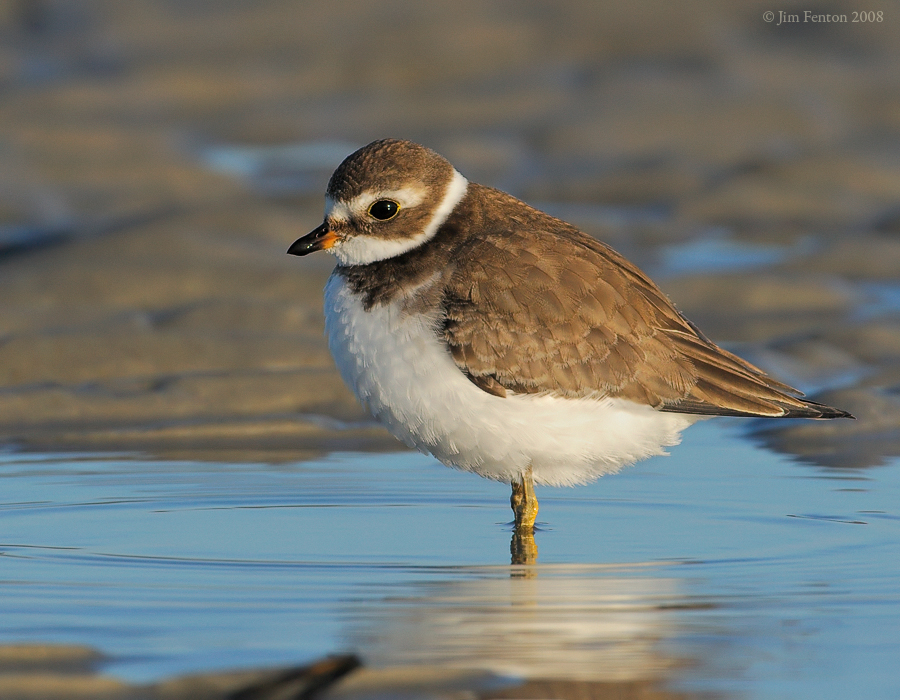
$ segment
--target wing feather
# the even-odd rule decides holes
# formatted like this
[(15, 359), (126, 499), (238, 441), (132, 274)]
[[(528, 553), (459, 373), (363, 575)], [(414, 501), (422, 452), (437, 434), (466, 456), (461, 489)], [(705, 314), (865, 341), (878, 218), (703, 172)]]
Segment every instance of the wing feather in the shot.
[(511, 198), (519, 213), (506, 218), (509, 228), (475, 239), (456, 255), (443, 300), (443, 336), (457, 365), (476, 385), (493, 394), (505, 396), (506, 392), (551, 394), (568, 397), (608, 396), (633, 400), (666, 411), (713, 415), (832, 417), (844, 413), (804, 400), (797, 390), (769, 377), (760, 369), (711, 342), (681, 314), (651, 280), (612, 249), (563, 222), (531, 209), (526, 217), (521, 214), (521, 203)]

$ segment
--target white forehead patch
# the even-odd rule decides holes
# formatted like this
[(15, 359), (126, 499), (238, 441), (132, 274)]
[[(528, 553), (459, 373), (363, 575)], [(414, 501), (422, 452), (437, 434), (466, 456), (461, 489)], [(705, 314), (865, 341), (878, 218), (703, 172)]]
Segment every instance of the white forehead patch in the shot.
[(326, 195), (325, 200), (325, 219), (332, 222), (338, 222), (345, 223), (349, 221), (351, 217), (351, 210), (347, 204), (337, 201)]
[[(363, 265), (397, 256), (409, 251), (431, 239), (466, 193), (468, 182), (458, 171), (454, 170), (453, 176), (441, 201), (431, 219), (421, 232), (411, 237), (402, 239), (384, 239), (363, 235), (337, 241), (328, 251), (334, 254), (343, 265)], [(399, 203), (402, 208), (415, 206), (425, 198), (426, 192), (420, 187), (408, 187), (393, 191), (366, 192), (347, 202), (338, 202), (326, 197), (326, 218), (335, 221), (347, 221), (353, 216), (364, 216), (372, 203), (381, 199), (391, 199)]]

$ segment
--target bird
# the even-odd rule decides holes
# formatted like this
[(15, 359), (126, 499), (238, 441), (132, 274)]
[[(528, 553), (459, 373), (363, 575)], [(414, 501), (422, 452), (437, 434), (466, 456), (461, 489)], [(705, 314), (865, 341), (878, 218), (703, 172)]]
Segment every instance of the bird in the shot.
[(587, 483), (678, 444), (681, 432), (700, 419), (716, 416), (829, 419), (854, 417), (845, 411), (805, 399), (802, 393), (717, 345), (684, 316), (648, 276), (605, 243), (500, 190), (468, 181), (449, 161), (431, 149), (407, 140), (382, 138), (358, 149), (337, 166), (326, 187), (324, 223), (291, 244), (287, 252), (300, 257), (325, 249), (338, 260), (324, 290), (325, 334), (340, 375), (362, 404), (400, 441), (456, 468), (510, 484), (515, 533), (533, 533), (539, 506), (533, 485), (572, 486)]

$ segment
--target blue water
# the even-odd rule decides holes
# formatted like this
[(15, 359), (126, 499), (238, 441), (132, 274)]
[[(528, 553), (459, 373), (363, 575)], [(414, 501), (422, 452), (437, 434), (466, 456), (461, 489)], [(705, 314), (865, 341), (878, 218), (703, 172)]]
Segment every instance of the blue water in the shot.
[(159, 461), (135, 456), (0, 453), (0, 641), (70, 642), (95, 646), (112, 659), (104, 671), (137, 682), (192, 671), (300, 662), (328, 653), (352, 649), (374, 665), (417, 663), (487, 667), (502, 673), (608, 680), (660, 679), (673, 688), (709, 690), (733, 698), (900, 698), (900, 463), (869, 470), (828, 470), (795, 463), (743, 440), (739, 422), (720, 420), (698, 424), (668, 458), (654, 459), (576, 490), (539, 488), (538, 564), (530, 569), (509, 566), (508, 487), (450, 470), (419, 454), (335, 454), (317, 461), (282, 464)]

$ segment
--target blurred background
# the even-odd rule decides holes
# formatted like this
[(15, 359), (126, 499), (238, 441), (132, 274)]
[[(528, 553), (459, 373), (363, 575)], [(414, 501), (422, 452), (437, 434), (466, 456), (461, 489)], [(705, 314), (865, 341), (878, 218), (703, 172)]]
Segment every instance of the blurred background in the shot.
[[(171, 454), (185, 450), (238, 450), (271, 458), (353, 445), (374, 449), (395, 444), (365, 418), (336, 376), (322, 338), (321, 289), (332, 261), (326, 256), (300, 260), (283, 255), (288, 244), (320, 222), (326, 177), (347, 153), (372, 139), (390, 136), (417, 140), (445, 154), (469, 179), (496, 186), (583, 227), (641, 265), (707, 334), (787, 380), (861, 417), (855, 424), (759, 427), (759, 440), (819, 464), (868, 466), (897, 451), (900, 311), (900, 35), (896, 2), (854, 24), (856, 5), (749, 2), (616, 3), (579, 0), (429, 3), (388, 1), (3, 0), (0, 11), (0, 441), (16, 445), (144, 449)], [(803, 11), (848, 14), (848, 22), (804, 22)]]
[[(531, 697), (799, 698), (896, 696), (897, 469), (900, 426), (900, 4), (821, 1), (711, 0), (612, 2), (593, 0), (342, 0), (0, 0), (0, 475), (3, 479), (1, 641), (63, 642), (99, 648), (120, 678), (139, 683), (189, 671), (295, 663), (347, 647), (375, 663), (489, 666), (573, 683), (531, 687)], [(527, 576), (508, 567), (507, 487), (444, 470), (431, 459), (406, 452), (360, 409), (335, 371), (323, 337), (321, 290), (333, 264), (330, 256), (289, 257), (286, 247), (321, 222), (326, 179), (347, 153), (383, 136), (413, 139), (445, 154), (468, 179), (504, 189), (602, 239), (641, 266), (707, 335), (818, 399), (855, 413), (857, 422), (712, 421), (693, 428), (668, 460), (651, 461), (584, 489), (542, 491), (541, 565)], [(38, 648), (51, 672), (99, 665), (97, 651)], [(23, 697), (74, 697), (73, 678), (63, 677), (54, 696), (46, 683), (21, 692)], [(659, 691), (655, 678), (693, 677), (692, 694)], [(0, 694), (11, 697), (3, 672), (22, 650), (0, 645)], [(82, 697), (108, 697), (94, 684)]]

